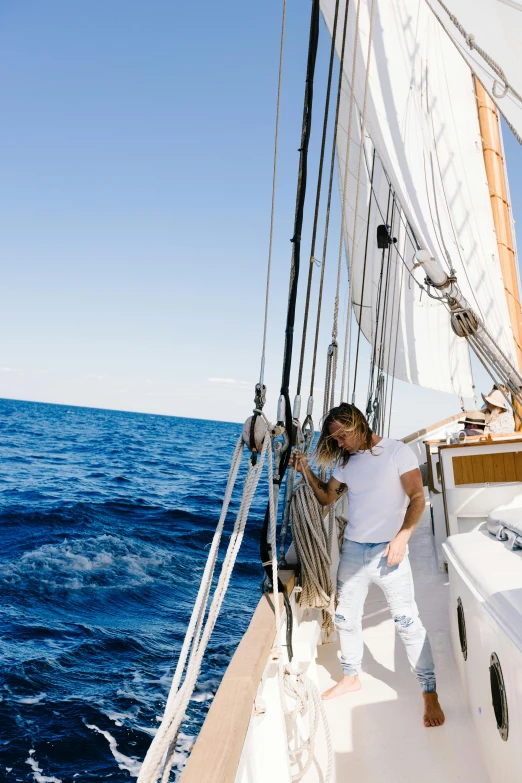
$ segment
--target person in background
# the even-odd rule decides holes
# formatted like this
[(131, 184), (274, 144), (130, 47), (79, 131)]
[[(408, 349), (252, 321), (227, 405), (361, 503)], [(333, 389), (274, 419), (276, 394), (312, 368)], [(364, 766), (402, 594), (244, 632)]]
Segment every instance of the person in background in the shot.
[(486, 423), (486, 415), (484, 411), (480, 410), (472, 410), (467, 413), (464, 419), (459, 421), (465, 425), (463, 430), (466, 436), (477, 436), (484, 435), (484, 431)]
[(513, 432), (515, 431), (515, 424), (513, 415), (509, 408), (503, 392), (495, 386), (488, 395), (482, 394), (485, 404), (484, 412), (486, 416), (485, 434), (499, 434)]

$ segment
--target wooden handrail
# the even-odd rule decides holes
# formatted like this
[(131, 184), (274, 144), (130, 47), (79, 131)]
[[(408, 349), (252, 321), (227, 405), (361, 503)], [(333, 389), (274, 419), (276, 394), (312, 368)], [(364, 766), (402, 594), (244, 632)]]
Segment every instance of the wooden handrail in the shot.
[(461, 412), (457, 414), (445, 419), (438, 422), (424, 429), (419, 430), (413, 433), (402, 439), (402, 441), (406, 444), (418, 438), (431, 432), (447, 424), (449, 424), (465, 416), (465, 412)]

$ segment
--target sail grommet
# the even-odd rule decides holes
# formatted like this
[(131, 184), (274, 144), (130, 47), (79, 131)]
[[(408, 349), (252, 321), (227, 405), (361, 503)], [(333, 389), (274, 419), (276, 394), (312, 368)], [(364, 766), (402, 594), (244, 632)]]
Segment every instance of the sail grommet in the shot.
[(502, 740), (507, 742), (509, 731), (508, 708), (507, 697), (504, 680), (500, 663), (496, 653), (492, 653), (490, 659), (490, 665), (489, 669), (490, 675), (490, 682), (492, 702), (494, 712), (498, 730)]

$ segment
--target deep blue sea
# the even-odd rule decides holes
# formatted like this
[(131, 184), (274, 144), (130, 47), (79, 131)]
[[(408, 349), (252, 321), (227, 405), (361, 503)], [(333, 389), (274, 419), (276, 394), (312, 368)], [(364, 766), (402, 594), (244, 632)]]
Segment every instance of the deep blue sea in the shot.
[[(162, 713), (173, 670), (218, 517), (231, 457), (241, 425), (197, 420), (5, 400), (0, 400), (0, 780), (48, 783), (103, 780), (126, 781), (135, 778)], [(181, 731), (172, 779), (177, 779), (235, 647), (245, 631), (260, 595), (259, 535), (266, 499), (263, 487), (257, 495), (221, 617), (211, 639), (200, 678)]]

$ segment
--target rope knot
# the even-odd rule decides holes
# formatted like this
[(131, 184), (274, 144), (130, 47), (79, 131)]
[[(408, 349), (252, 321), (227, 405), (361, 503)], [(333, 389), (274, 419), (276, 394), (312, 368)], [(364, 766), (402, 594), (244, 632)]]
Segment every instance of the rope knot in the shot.
[(468, 34), (465, 39), (466, 42), (470, 49), (474, 49), (475, 36), (472, 34)]

